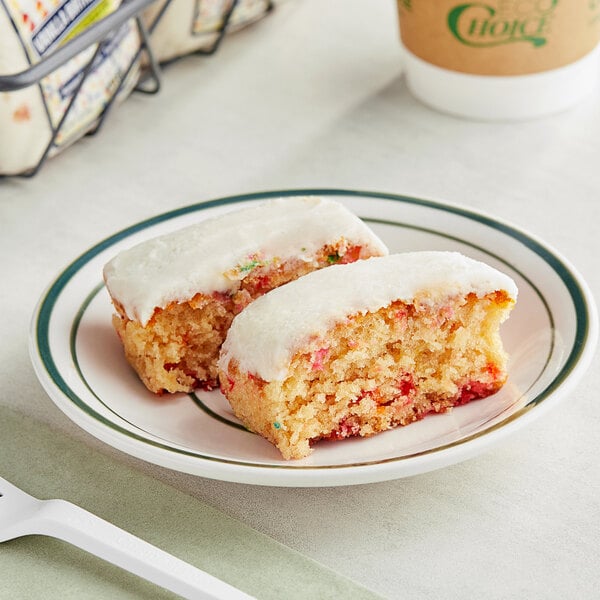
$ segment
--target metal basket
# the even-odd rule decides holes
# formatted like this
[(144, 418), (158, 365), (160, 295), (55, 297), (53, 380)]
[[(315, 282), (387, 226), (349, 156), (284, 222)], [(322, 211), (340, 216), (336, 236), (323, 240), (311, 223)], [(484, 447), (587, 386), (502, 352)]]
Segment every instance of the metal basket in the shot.
[[(39, 85), (43, 79), (83, 52), (96, 45), (90, 59), (82, 69), (80, 79), (75, 87), (64, 112), (55, 125), (49, 118), (50, 132), (50, 139), (36, 165), (12, 176), (31, 177), (38, 173), (55, 146), (67, 119), (72, 110), (97, 58), (115, 33), (130, 19), (134, 20), (139, 34), (140, 46), (127, 67), (121, 74), (118, 82), (93, 125), (79, 135), (95, 135), (100, 130), (132, 68), (136, 65), (144, 52), (144, 68), (134, 90), (142, 93), (153, 94), (160, 90), (160, 68), (152, 49), (151, 35), (171, 4), (172, 0), (167, 0), (150, 22), (142, 17), (143, 12), (156, 0), (123, 0), (122, 4), (112, 13), (94, 23), (63, 45), (22, 72), (6, 75), (0, 75), (0, 92), (12, 92)], [(239, 0), (233, 0), (221, 19), (219, 28), (212, 32), (217, 34), (211, 47), (192, 53), (196, 54), (211, 55), (215, 53), (222, 41)], [(272, 9), (273, 3), (269, 2), (265, 14)], [(203, 0), (197, 0), (199, 6)], [(8, 176), (0, 174), (0, 178)]]
[(97, 58), (111, 38), (128, 20), (134, 19), (140, 38), (140, 47), (131, 60), (128, 67), (121, 74), (118, 82), (91, 129), (85, 135), (93, 135), (99, 131), (132, 68), (138, 61), (142, 52), (146, 53), (147, 65), (142, 76), (137, 85), (136, 90), (146, 93), (156, 93), (160, 87), (159, 70), (150, 47), (148, 31), (140, 16), (141, 11), (155, 0), (125, 0), (118, 9), (90, 26), (59, 48), (22, 72), (0, 76), (0, 92), (11, 92), (38, 85), (47, 76), (87, 49), (96, 45), (90, 59), (82, 69), (80, 78), (70, 98), (64, 113), (56, 125), (49, 120), (51, 137), (36, 166), (17, 175), (29, 178), (36, 174), (45, 162), (57, 139)]

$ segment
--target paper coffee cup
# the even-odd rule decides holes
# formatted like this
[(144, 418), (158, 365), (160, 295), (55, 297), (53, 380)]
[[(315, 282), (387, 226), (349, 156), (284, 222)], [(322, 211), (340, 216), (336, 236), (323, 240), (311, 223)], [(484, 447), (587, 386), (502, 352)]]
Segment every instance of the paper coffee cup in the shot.
[(597, 84), (600, 74), (600, 0), (402, 0), (398, 0), (398, 6), (401, 40), (404, 48), (407, 83), (412, 93), (425, 103), (437, 109), (462, 116), (486, 119), (516, 119), (540, 116), (568, 108), (588, 94)]

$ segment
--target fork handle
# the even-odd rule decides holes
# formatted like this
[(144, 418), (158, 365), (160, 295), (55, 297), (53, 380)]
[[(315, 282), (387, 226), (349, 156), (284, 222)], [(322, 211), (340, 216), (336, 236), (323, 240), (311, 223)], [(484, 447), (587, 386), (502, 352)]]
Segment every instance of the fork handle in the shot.
[(248, 600), (252, 597), (222, 581), (79, 507), (65, 500), (50, 500), (42, 502), (43, 506), (35, 519), (37, 532), (66, 541), (183, 597), (196, 600)]

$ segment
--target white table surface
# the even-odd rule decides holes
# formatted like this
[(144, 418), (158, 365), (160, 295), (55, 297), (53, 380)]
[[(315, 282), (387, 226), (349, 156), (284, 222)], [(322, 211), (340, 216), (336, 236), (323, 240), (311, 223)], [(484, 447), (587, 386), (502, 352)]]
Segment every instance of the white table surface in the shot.
[(52, 403), (36, 380), (27, 352), (29, 323), (36, 301), (55, 273), (93, 244), (128, 225), (173, 208), (225, 195), (276, 189), (329, 187), (398, 193), (459, 204), (496, 215), (542, 238), (573, 262), (599, 298), (600, 210), (600, 96), (598, 92), (570, 112), (530, 122), (503, 124), (464, 121), (433, 112), (410, 97), (403, 78), (394, 3), (390, 0), (287, 0), (258, 25), (230, 36), (212, 58), (190, 57), (169, 67), (163, 74), (163, 88), (158, 96), (135, 95), (111, 114), (102, 131), (48, 162), (35, 179), (0, 179), (0, 252), (2, 257), (0, 299), (0, 402), (48, 422), (60, 431), (214, 505), (276, 539), (389, 598), (597, 598), (600, 581), (598, 554), (600, 546), (600, 365), (597, 358), (572, 395), (550, 413), (485, 454), (449, 468), (401, 480), (353, 487), (318, 489), (271, 488), (213, 481), (170, 471), (127, 456), (100, 443), (70, 422)]

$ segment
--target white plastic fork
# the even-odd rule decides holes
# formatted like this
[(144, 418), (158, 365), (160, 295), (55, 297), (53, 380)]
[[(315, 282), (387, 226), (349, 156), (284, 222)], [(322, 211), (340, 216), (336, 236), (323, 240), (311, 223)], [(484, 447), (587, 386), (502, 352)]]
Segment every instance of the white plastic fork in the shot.
[(72, 544), (177, 594), (185, 598), (197, 600), (246, 600), (252, 597), (203, 571), (165, 552), (72, 503), (60, 499), (40, 500), (31, 496), (0, 477), (0, 543), (30, 534), (39, 534), (54, 537)]

